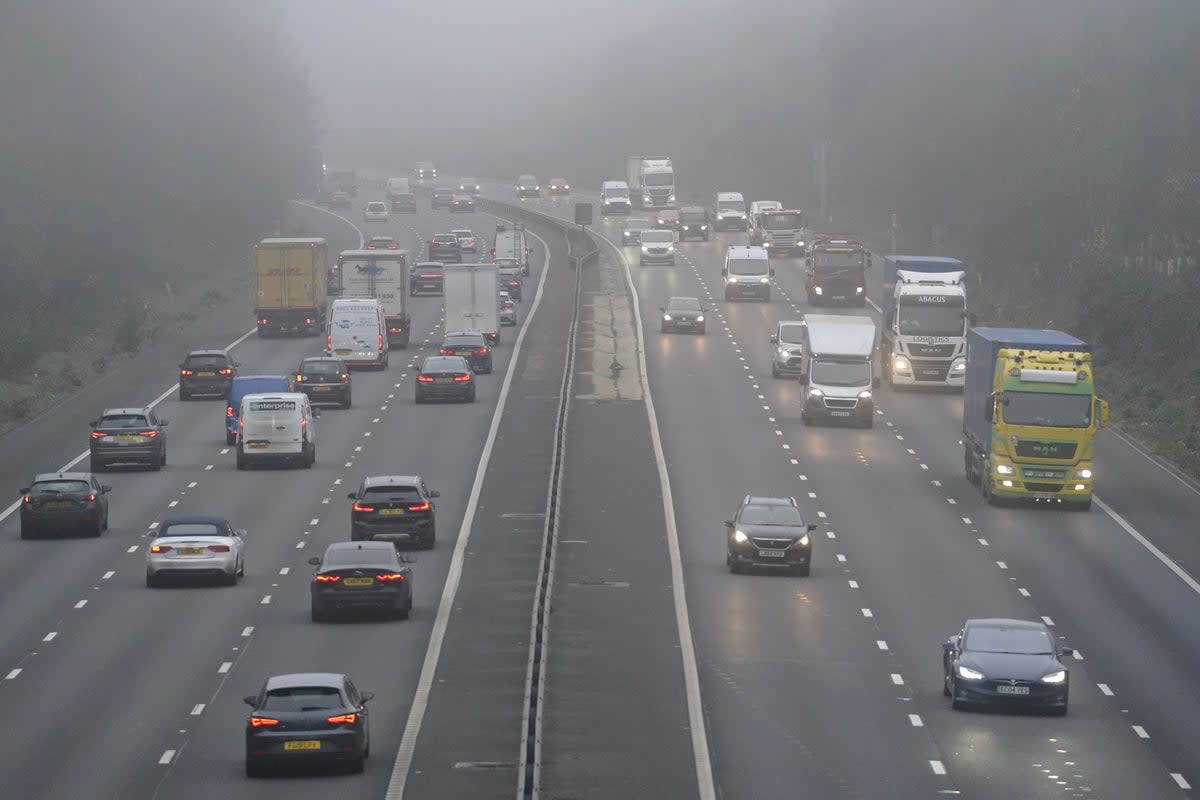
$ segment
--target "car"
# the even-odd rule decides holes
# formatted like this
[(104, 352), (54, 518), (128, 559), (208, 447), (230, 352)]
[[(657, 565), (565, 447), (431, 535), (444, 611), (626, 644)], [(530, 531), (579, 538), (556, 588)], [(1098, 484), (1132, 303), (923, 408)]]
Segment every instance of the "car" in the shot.
[(404, 192), (393, 195), (391, 199), (391, 213), (417, 213), (417, 203), (415, 194)]
[(470, 229), (454, 229), (450, 232), (458, 238), (460, 249), (463, 252), (478, 253), (478, 239)]
[(733, 519), (725, 521), (727, 545), (726, 564), (731, 573), (740, 573), (752, 567), (785, 570), (801, 576), (808, 576), (811, 570), (812, 540), (809, 534), (818, 529), (816, 524), (806, 523), (794, 497), (770, 497), (746, 495), (739, 505)]
[(304, 357), (297, 367), (291, 380), (290, 391), (307, 395), (313, 405), (320, 403), (335, 403), (343, 408), (350, 408), (352, 404), (352, 382), (349, 370), (340, 358), (329, 356)]
[(540, 197), (540, 186), (537, 181), (536, 177), (530, 174), (521, 174), (517, 180), (516, 191), (517, 197), (521, 198), (528, 197)]
[(777, 323), (776, 331), (769, 339), (772, 352), (772, 378), (778, 378), (788, 375), (804, 374), (803, 342), (805, 323), (801, 320), (782, 320)]
[(388, 250), (399, 250), (398, 244), (392, 236), (373, 236), (364, 242), (364, 249), (369, 250), (387, 249)]
[(665, 305), (659, 308), (662, 313), (661, 332), (690, 332), (702, 334), (706, 333), (705, 309), (698, 298), (692, 297), (671, 297)]
[(350, 193), (339, 190), (331, 193), (329, 197), (329, 204), (330, 208), (344, 208), (348, 209), (352, 208), (352, 198)]
[(1069, 696), (1069, 672), (1058, 658), (1074, 655), (1072, 648), (1058, 648), (1049, 627), (1042, 622), (1000, 618), (968, 619), (961, 631), (943, 643), (943, 694), (951, 699), (953, 709), (958, 710), (971, 706), (1000, 706), (1041, 709), (1063, 716), (1067, 715)]
[(522, 278), (523, 270), (519, 264), (499, 263), (499, 284), (500, 290), (507, 292), (512, 300), (523, 301), (523, 282)]
[(146, 587), (161, 587), (168, 578), (216, 577), (223, 585), (235, 585), (244, 574), (245, 530), (234, 529), (228, 520), (217, 516), (192, 515), (173, 517), (163, 520), (151, 533), (153, 537), (146, 550)]
[(481, 187), (476, 178), (465, 177), (460, 180), (458, 188), (459, 192), (474, 196), (478, 196), (481, 191)]
[(655, 217), (654, 223), (654, 227), (658, 229), (667, 229), (677, 231), (681, 229), (680, 213), (673, 209), (665, 209), (658, 212)]
[(231, 446), (235, 444), (237, 439), (239, 416), (242, 398), (248, 394), (280, 392), (291, 392), (291, 383), (288, 378), (282, 375), (252, 375), (250, 376), (236, 376), (231, 385), (226, 401), (225, 424), (226, 444)]
[(710, 222), (708, 210), (700, 206), (684, 206), (678, 211), (679, 221), (679, 240), (682, 241), (688, 238), (699, 238), (705, 241), (709, 241), (710, 231)]
[(410, 295), (425, 294), (444, 295), (444, 265), (440, 262), (421, 262), (414, 265), (410, 273)]
[(436, 500), (440, 495), (438, 491), (429, 489), (421, 475), (384, 475), (365, 478), (356, 491), (348, 494), (348, 498), (353, 501), (351, 508), (351, 541), (381, 541), (393, 544), (414, 543), (421, 549), (433, 549), (436, 542)]
[(673, 231), (657, 229), (650, 229), (640, 232), (640, 251), (639, 264), (643, 266), (654, 263), (675, 264), (675, 235)]
[(78, 530), (89, 536), (98, 537), (108, 528), (109, 510), (108, 494), (113, 487), (101, 484), (94, 474), (86, 472), (60, 472), (35, 475), (29, 485), (20, 489), (22, 495), (19, 518), (21, 539), (38, 538), (48, 533), (69, 530)]
[(640, 244), (640, 236), (642, 232), (652, 229), (653, 225), (649, 220), (642, 218), (629, 218), (621, 222), (621, 243), (625, 246)]
[(117, 464), (142, 464), (159, 471), (167, 462), (167, 447), (165, 429), (168, 424), (167, 420), (159, 418), (151, 407), (106, 408), (99, 419), (90, 421), (91, 432), (89, 439), (89, 472), (97, 473)]
[(501, 325), (506, 326), (515, 326), (517, 323), (517, 313), (515, 303), (508, 291), (501, 291), (498, 296), (499, 302), (499, 320)]
[(437, 177), (437, 171), (435, 166), (430, 162), (424, 161), (422, 162), (417, 162), (413, 171), (416, 177), (421, 180)]
[(492, 347), (483, 334), (478, 332), (457, 332), (451, 331), (445, 333), (443, 340), (439, 348), (439, 355), (450, 356), (462, 356), (466, 358), (472, 369), (477, 373), (486, 373), (490, 374), (493, 370), (493, 358)]
[(431, 197), (431, 208), (436, 210), (440, 208), (449, 208), (452, 203), (455, 192), (451, 189), (442, 187), (434, 189)]
[(465, 357), (440, 355), (426, 357), (420, 365), (414, 386), (414, 399), (417, 404), (436, 399), (456, 399), (474, 403), (476, 396), (474, 372)]
[(364, 207), (363, 217), (365, 221), (387, 221), (389, 217), (388, 207), (387, 204), (381, 201), (373, 201), (368, 203)]
[(337, 612), (380, 612), (395, 618), (408, 619), (413, 603), (411, 568), (397, 553), (395, 544), (389, 541), (342, 541), (328, 546), (323, 557), (310, 558), (308, 563), (316, 567), (310, 587), (312, 622), (324, 622)]
[(549, 184), (549, 190), (552, 195), (569, 194), (570, 190), (570, 186), (566, 180), (562, 178), (552, 178)]
[(431, 237), (428, 246), (428, 257), (430, 261), (437, 261), (445, 263), (462, 263), (462, 257), (461, 244), (456, 235), (449, 233), (440, 233)]
[(184, 401), (190, 400), (195, 396), (200, 395), (216, 397), (226, 397), (240, 365), (224, 349), (192, 350), (179, 365), (179, 400)]
[(475, 209), (475, 201), (474, 197), (468, 194), (463, 194), (457, 193), (452, 196), (449, 211), (452, 213), (474, 213)]
[(277, 675), (266, 679), (258, 693), (244, 697), (244, 701), (252, 710), (245, 726), (245, 775), (252, 778), (264, 777), (275, 767), (315, 764), (341, 766), (353, 773), (362, 773), (370, 753), (369, 715), (367, 703), (375, 696), (371, 691), (360, 691), (345, 674), (313, 672)]

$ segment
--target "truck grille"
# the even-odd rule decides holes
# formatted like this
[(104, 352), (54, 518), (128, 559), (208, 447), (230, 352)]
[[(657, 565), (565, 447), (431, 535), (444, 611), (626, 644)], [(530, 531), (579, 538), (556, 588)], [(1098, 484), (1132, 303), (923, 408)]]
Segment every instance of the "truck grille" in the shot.
[(1064, 484), (1058, 483), (1036, 483), (1026, 482), (1025, 486), (1027, 490), (1035, 492), (1048, 493), (1056, 493), (1062, 490)]
[(767, 240), (771, 243), (772, 247), (791, 247), (795, 246), (796, 238), (796, 234), (790, 231), (778, 232), (772, 232), (768, 231), (766, 235)]
[(1068, 442), (1048, 442), (1032, 440), (1019, 440), (1015, 447), (1015, 451), (1018, 456), (1026, 457), (1064, 459), (1071, 459), (1075, 457), (1076, 444)]
[(754, 537), (752, 540), (756, 547), (767, 549), (785, 549), (793, 543), (793, 539), (776, 539), (760, 538)]
[(858, 402), (857, 399), (824, 398), (824, 403), (827, 408), (836, 409), (852, 409), (856, 408)]
[(908, 345), (908, 349), (914, 357), (939, 358), (948, 358), (952, 356), (956, 348), (956, 344), (938, 344), (934, 345), (928, 344), (912, 343)]
[(914, 379), (918, 381), (945, 381), (950, 366), (946, 362), (917, 359), (913, 358), (911, 361)]

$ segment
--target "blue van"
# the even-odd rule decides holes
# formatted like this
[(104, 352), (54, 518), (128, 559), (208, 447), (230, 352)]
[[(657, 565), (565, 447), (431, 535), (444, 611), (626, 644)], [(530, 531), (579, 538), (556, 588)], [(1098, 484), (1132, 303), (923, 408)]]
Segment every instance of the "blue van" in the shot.
[(250, 376), (238, 376), (233, 379), (227, 398), (225, 417), (227, 446), (236, 444), (238, 425), (238, 415), (243, 397), (248, 394), (291, 392), (288, 378), (281, 375), (252, 375)]

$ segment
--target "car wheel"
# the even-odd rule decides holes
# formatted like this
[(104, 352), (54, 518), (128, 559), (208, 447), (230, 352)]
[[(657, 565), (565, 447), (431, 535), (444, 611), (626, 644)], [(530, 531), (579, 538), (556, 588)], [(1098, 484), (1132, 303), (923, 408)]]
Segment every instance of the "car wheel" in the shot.
[(190, 393), (181, 386), (179, 389), (179, 401), (187, 401), (191, 400), (192, 396)]
[(471, 391), (467, 397), (467, 402), (472, 403), (476, 402), (476, 391), (473, 387)]
[(316, 455), (315, 446), (310, 448), (305, 456), (304, 465), (305, 469), (310, 469), (314, 466), (316, 459)]
[(811, 570), (811, 564), (805, 564), (805, 565), (794, 567), (793, 574), (800, 577), (806, 577), (810, 576)]
[(93, 456), (89, 460), (89, 471), (96, 473), (104, 471), (104, 464)]
[(951, 696), (950, 684), (950, 680), (948, 675), (944, 675), (943, 680), (943, 696), (947, 697)]
[(424, 404), (425, 400), (424, 396), (419, 392), (414, 392), (414, 402), (417, 404)]
[(315, 605), (312, 605), (310, 612), (310, 617), (312, 622), (319, 623), (326, 621), (326, 613)]
[(106, 527), (103, 519), (97, 519), (95, 523), (90, 526), (89, 535), (94, 538), (97, 538), (101, 536)]
[(107, 511), (106, 511), (103, 517), (102, 524), (102, 530), (107, 531), (109, 528), (109, 517)]
[(145, 584), (147, 588), (157, 588), (161, 583), (160, 578), (148, 571), (147, 572), (145, 578)]
[(247, 759), (245, 763), (245, 773), (247, 778), (259, 778), (268, 776), (268, 770), (266, 766), (257, 762)]
[(237, 453), (236, 460), (236, 470), (243, 470), (247, 469), (247, 463), (243, 453), (239, 448)]
[(228, 586), (236, 586), (238, 582), (238, 572), (236, 568), (233, 572), (226, 575), (222, 575), (220, 581), (221, 585)]
[(862, 423), (862, 427), (866, 429), (872, 429), (874, 425), (874, 418), (872, 417), (867, 419)]
[(1051, 715), (1061, 717), (1067, 716), (1068, 712), (1068, 707), (1065, 703), (1062, 707), (1055, 708), (1051, 710)]
[(436, 529), (431, 526), (429, 533), (425, 536), (421, 537), (419, 541), (419, 548), (423, 550), (430, 550), (434, 549), (436, 542)]
[(342, 404), (342, 409), (347, 409), (351, 408), (352, 402), (352, 398), (350, 393), (348, 392)]
[(698, 333), (701, 335), (706, 335), (706, 326), (702, 325), (699, 329)]
[(364, 772), (365, 768), (365, 755), (361, 752), (347, 762), (347, 772), (354, 774), (360, 774)]
[(400, 620), (406, 620), (409, 618), (411, 610), (411, 599), (405, 606), (395, 609), (393, 613), (393, 618)]
[(159, 462), (159, 466), (167, 466), (167, 452), (165, 444), (161, 450)]
[(957, 698), (957, 687), (952, 677), (951, 679), (949, 689), (950, 695), (952, 699), (952, 709), (959, 712), (965, 708), (965, 704)]

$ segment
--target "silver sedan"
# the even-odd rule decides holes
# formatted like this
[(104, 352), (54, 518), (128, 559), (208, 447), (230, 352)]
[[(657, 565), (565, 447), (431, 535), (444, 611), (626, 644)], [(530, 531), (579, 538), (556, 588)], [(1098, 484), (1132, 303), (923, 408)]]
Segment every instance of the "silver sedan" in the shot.
[(244, 573), (244, 543), (245, 531), (234, 529), (226, 519), (212, 516), (187, 516), (166, 519), (153, 532), (153, 538), (146, 550), (146, 586), (151, 587), (161, 586), (169, 578), (214, 578), (224, 585), (235, 585)]

